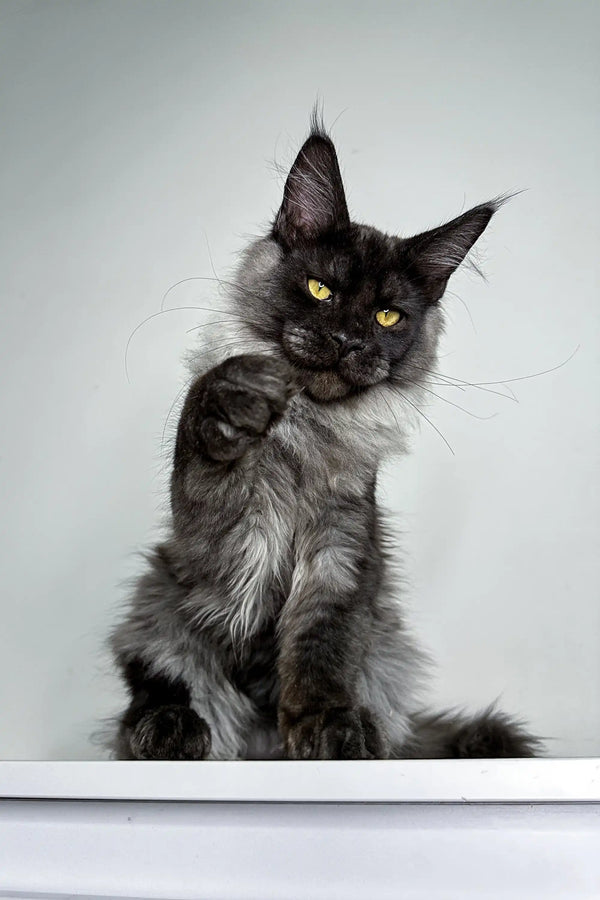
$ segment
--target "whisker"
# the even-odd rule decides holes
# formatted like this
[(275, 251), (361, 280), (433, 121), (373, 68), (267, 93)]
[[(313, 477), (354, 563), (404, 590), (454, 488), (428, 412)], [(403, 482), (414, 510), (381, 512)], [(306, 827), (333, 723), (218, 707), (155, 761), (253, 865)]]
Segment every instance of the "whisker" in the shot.
[(223, 350), (239, 346), (249, 345), (250, 341), (246, 339), (234, 339), (217, 345), (208, 343), (204, 345), (201, 352), (192, 356), (194, 359), (210, 353), (216, 353)]
[[(414, 383), (422, 384), (420, 383), (429, 384), (434, 386), (438, 386), (453, 387), (463, 392), (467, 391), (465, 385), (448, 381), (436, 381), (430, 378), (420, 378), (418, 382), (416, 380)], [(424, 372), (428, 371), (423, 368), (419, 370)], [(412, 368), (417, 368), (413, 366), (409, 366)], [(445, 376), (438, 375), (441, 378)]]
[(139, 323), (130, 334), (125, 347), (124, 362), (125, 372), (128, 383), (130, 383), (128, 364), (128, 354), (130, 345), (133, 338), (140, 329), (149, 322), (158, 317), (172, 312), (194, 310), (214, 312), (215, 311), (208, 308), (195, 306), (183, 306), (166, 309), (162, 309), (158, 312), (152, 314)]
[(402, 430), (396, 415), (391, 404), (388, 401), (384, 394), (379, 393), (379, 399), (383, 399), (391, 414), (396, 424), (399, 433), (402, 434)]
[[(531, 374), (510, 378), (494, 381), (472, 382), (461, 379), (430, 369), (418, 366), (413, 363), (404, 363), (407, 366), (448, 380), (450, 386), (454, 384), (458, 384), (482, 390), (495, 394), (518, 403), (518, 399), (512, 390), (508, 385), (514, 383), (542, 376), (559, 370), (570, 362), (580, 349), (581, 345), (579, 343), (567, 358), (555, 366)], [(489, 390), (490, 387), (497, 385), (504, 387), (510, 392), (510, 396), (497, 391)]]
[(239, 283), (240, 282), (233, 282), (222, 279), (218, 274), (215, 267), (206, 230), (204, 230), (204, 235), (206, 243), (211, 269), (213, 273), (214, 279), (218, 282), (220, 286), (226, 285), (236, 290), (241, 291), (248, 296), (258, 298), (261, 296), (256, 292), (252, 291)]
[[(164, 311), (166, 300), (173, 290), (182, 285), (197, 280), (208, 280), (212, 281), (217, 279), (199, 276), (191, 276), (180, 280), (173, 284), (168, 289), (163, 295), (160, 306), (160, 312)], [(202, 307), (197, 307), (200, 309), (205, 309), (212, 312), (217, 311), (214, 309)]]
[(446, 290), (445, 295), (453, 297), (461, 303), (467, 314), (470, 321), (471, 326), (475, 335), (478, 334), (472, 315), (465, 301), (455, 292)]
[(527, 375), (517, 377), (503, 380), (504, 381), (494, 381), (473, 383), (472, 386), (476, 387), (499, 384), (505, 385), (526, 380), (555, 372), (569, 363), (580, 349), (581, 345), (579, 343), (569, 356), (562, 362), (551, 368)]
[[(518, 400), (514, 395), (508, 386), (507, 389), (510, 393), (510, 397), (499, 391), (495, 391), (480, 384), (474, 383), (453, 377), (434, 370), (419, 366), (413, 363), (404, 363), (407, 367), (412, 368), (427, 374), (431, 374), (443, 379), (447, 382), (447, 386), (456, 387), (463, 390), (469, 387), (473, 387), (482, 391), (493, 394), (500, 397), (518, 402)], [(504, 382), (494, 382), (499, 385), (504, 385)]]
[(185, 391), (187, 391), (196, 376), (188, 378), (183, 386), (178, 392), (170, 407), (163, 427), (160, 446), (161, 448), (161, 457), (164, 453), (164, 444), (166, 432), (169, 422), (171, 416), (175, 407), (181, 398)]
[[(241, 292), (250, 298), (260, 299), (260, 294), (257, 293), (236, 282), (228, 281), (220, 278), (216, 276), (191, 276), (180, 280), (171, 286), (164, 294), (161, 303), (161, 312), (164, 308), (164, 305), (167, 298), (173, 290), (182, 285), (194, 281), (208, 281), (218, 283), (221, 287), (226, 286)], [(231, 315), (236, 316), (239, 318), (244, 318), (241, 314), (231, 311)], [(208, 311), (218, 311), (220, 310), (210, 309)]]
[(186, 330), (185, 334), (189, 334), (195, 331), (212, 325), (229, 324), (229, 320), (216, 320), (194, 326), (191, 328)]
[(211, 269), (216, 279), (220, 281), (220, 279), (216, 271), (211, 251), (207, 233), (205, 229), (203, 229), (203, 233), (205, 238)]
[(480, 420), (488, 420), (497, 416), (497, 412), (487, 416), (482, 416), (478, 415), (456, 403), (445, 398), (433, 391), (416, 382), (413, 383), (420, 386), (422, 390), (424, 390), (431, 394), (438, 399), (462, 411), (473, 418)]
[(254, 350), (263, 354), (275, 352), (270, 348), (266, 348), (257, 341), (251, 338), (237, 338), (216, 346), (209, 343), (203, 348), (203, 352), (191, 355), (188, 359), (193, 360), (197, 360), (207, 355), (219, 352), (223, 350), (246, 346), (249, 351)]
[(416, 410), (429, 424), (438, 434), (442, 439), (454, 457), (455, 451), (442, 433), (418, 406), (414, 403), (404, 394), (396, 388), (395, 389), (398, 394)]

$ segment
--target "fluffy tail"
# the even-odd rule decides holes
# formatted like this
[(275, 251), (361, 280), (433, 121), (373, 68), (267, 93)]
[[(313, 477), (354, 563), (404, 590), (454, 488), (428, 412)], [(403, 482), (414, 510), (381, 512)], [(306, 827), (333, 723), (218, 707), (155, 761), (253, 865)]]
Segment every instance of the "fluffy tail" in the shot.
[(436, 714), (420, 714), (412, 717), (413, 732), (411, 738), (401, 747), (396, 755), (402, 758), (497, 758), (532, 757), (540, 754), (543, 748), (540, 740), (529, 733), (522, 722), (496, 709), (493, 704), (474, 718), (461, 712), (447, 712)]

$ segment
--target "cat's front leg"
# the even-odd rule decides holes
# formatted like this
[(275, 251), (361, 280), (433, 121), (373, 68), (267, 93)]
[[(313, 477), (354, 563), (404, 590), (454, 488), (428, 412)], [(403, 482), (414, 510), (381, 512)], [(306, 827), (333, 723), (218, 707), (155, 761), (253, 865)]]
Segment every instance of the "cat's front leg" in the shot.
[(283, 361), (269, 355), (247, 354), (228, 358), (196, 381), (188, 394), (179, 425), (176, 452), (176, 467), (180, 459), (184, 461), (192, 453), (218, 463), (229, 463), (239, 459), (259, 443), (271, 426), (282, 414), (292, 393), (291, 368)]
[(279, 669), (280, 687), (279, 724), (288, 757), (294, 759), (361, 759), (384, 758), (388, 755), (387, 738), (374, 714), (358, 702), (357, 684), (371, 627), (371, 609), (369, 598), (373, 580), (372, 561), (369, 557), (369, 536), (361, 517), (360, 503), (354, 509), (356, 519), (343, 524), (349, 512), (347, 503), (322, 511), (322, 517), (311, 524), (301, 539), (302, 549), (295, 573), (292, 591), (285, 604), (279, 625), (280, 639)]
[(130, 692), (131, 700), (129, 707), (121, 719), (118, 742), (119, 757), (143, 760), (201, 760), (207, 757), (211, 748), (211, 732), (208, 723), (189, 706), (189, 690), (182, 681), (153, 673), (141, 659), (134, 658), (122, 666), (123, 676)]
[(270, 430), (284, 413), (294, 389), (291, 367), (285, 362), (269, 355), (249, 354), (229, 358), (197, 379), (190, 388), (179, 420), (171, 482), (171, 503), (175, 533), (186, 541), (186, 558), (194, 557), (202, 578), (213, 577), (223, 538), (244, 515), (252, 496), (255, 468)]

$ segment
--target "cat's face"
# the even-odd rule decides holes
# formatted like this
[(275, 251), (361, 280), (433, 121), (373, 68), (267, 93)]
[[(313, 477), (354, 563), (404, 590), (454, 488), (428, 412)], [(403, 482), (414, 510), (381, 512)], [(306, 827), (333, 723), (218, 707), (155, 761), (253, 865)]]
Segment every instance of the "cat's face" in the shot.
[(285, 255), (273, 278), (281, 303), (278, 315), (281, 344), (288, 358), (300, 373), (310, 395), (317, 400), (332, 400), (369, 387), (398, 374), (398, 369), (408, 350), (419, 337), (428, 305), (422, 294), (406, 274), (400, 239), (387, 236), (367, 226), (352, 225), (315, 243), (296, 246)]
[(409, 239), (399, 238), (350, 221), (335, 150), (329, 138), (317, 127), (299, 152), (286, 182), (283, 202), (275, 221), (271, 237), (277, 246), (276, 261), (262, 277), (259, 271), (251, 287), (254, 296), (251, 327), (280, 346), (312, 398), (318, 402), (335, 401), (385, 381), (398, 384), (419, 380), (418, 370), (433, 363), (440, 326), (439, 304), (449, 277), (484, 230), (497, 206), (494, 202), (479, 206), (444, 226)]

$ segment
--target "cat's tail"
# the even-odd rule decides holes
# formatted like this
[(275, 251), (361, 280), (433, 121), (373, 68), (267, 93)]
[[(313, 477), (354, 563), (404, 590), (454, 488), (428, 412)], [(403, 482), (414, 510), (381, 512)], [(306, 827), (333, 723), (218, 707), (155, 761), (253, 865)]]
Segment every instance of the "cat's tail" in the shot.
[(493, 704), (477, 715), (471, 717), (463, 712), (452, 711), (433, 714), (418, 714), (411, 717), (412, 733), (410, 737), (394, 755), (403, 758), (506, 758), (539, 756), (543, 750), (541, 740), (528, 732), (523, 722), (500, 711)]

